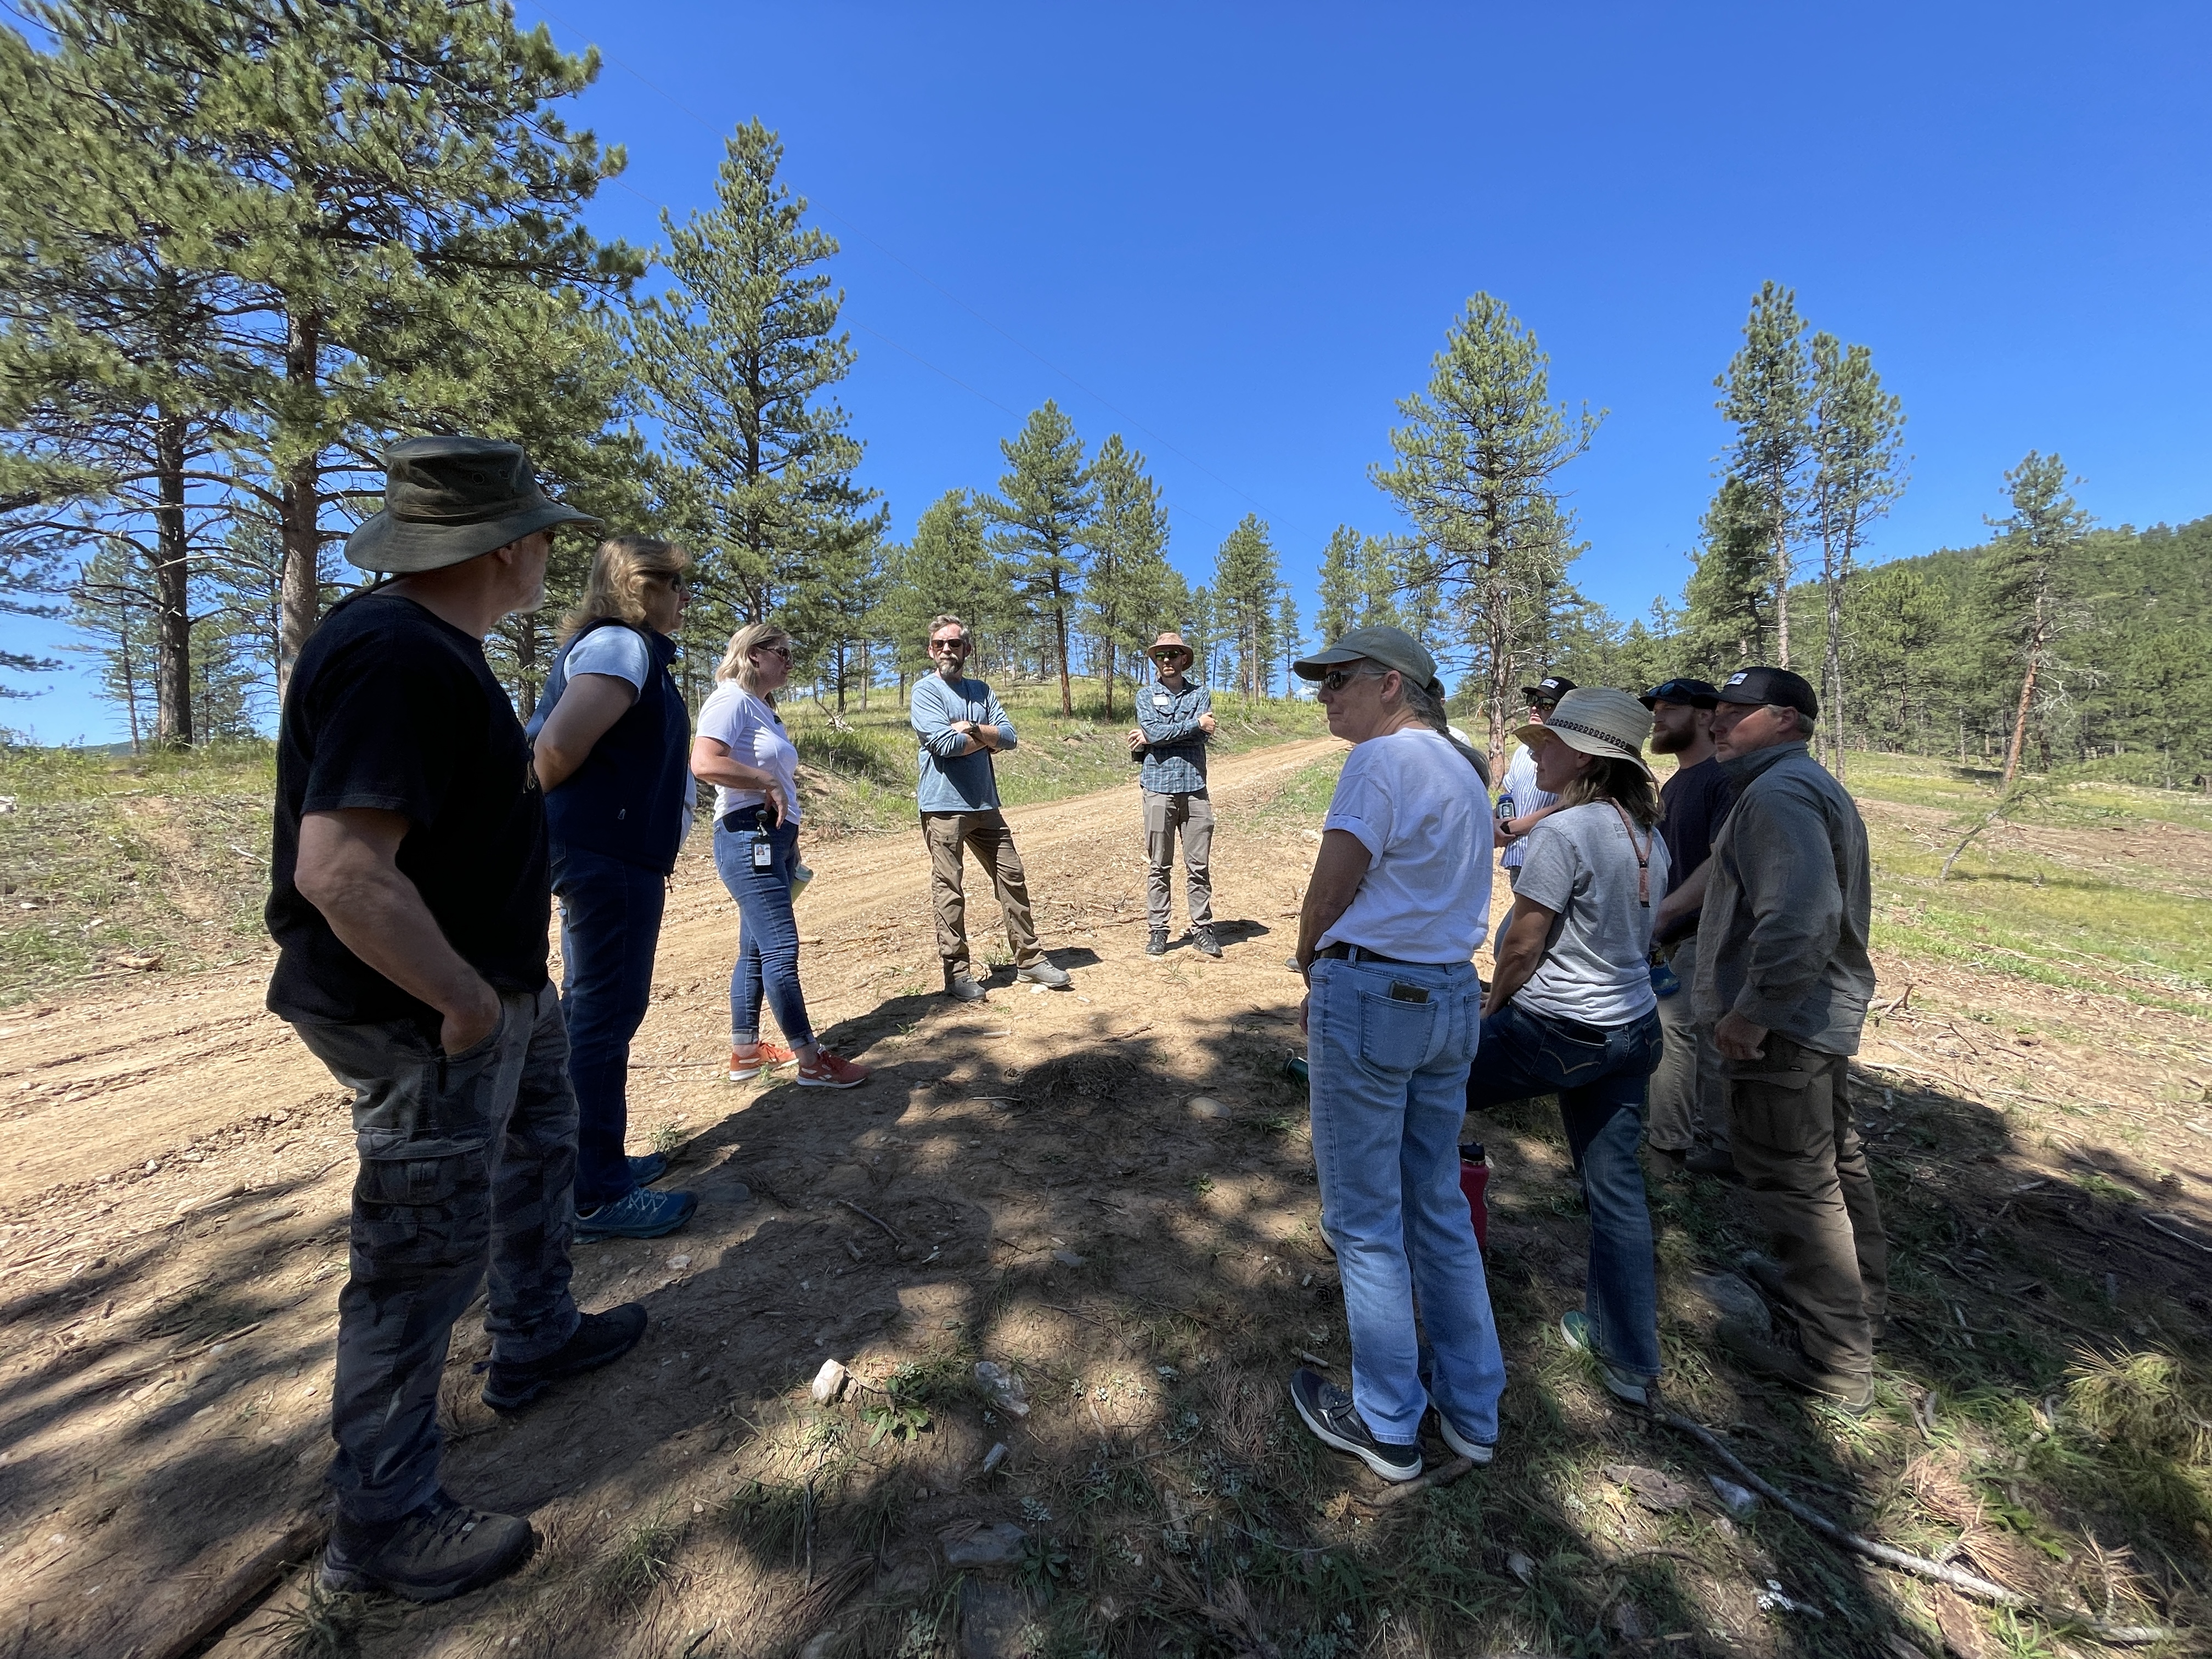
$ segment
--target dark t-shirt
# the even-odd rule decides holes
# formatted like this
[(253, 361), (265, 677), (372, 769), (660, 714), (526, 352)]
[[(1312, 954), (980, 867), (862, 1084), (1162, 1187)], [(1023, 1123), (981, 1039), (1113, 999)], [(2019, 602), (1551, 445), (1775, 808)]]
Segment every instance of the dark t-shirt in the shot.
[[(1734, 788), (1717, 757), (1675, 771), (1661, 789), (1662, 812), (1661, 832), (1671, 855), (1667, 891), (1670, 893), (1708, 860), (1713, 841), (1734, 802)], [(1664, 931), (1659, 937), (1661, 943), (1669, 943), (1697, 930), (1699, 915), (1694, 911)]]
[(422, 1018), (435, 1030), (437, 1014), (354, 956), (294, 886), (301, 818), (307, 812), (363, 807), (403, 813), (410, 822), (396, 858), (454, 949), (497, 989), (533, 991), (546, 984), (550, 896), (546, 821), (523, 729), (476, 639), (398, 595), (368, 595), (337, 606), (304, 646), (289, 684), (281, 722), (268, 927), (281, 949), (267, 1004), (285, 1018), (343, 1022)]

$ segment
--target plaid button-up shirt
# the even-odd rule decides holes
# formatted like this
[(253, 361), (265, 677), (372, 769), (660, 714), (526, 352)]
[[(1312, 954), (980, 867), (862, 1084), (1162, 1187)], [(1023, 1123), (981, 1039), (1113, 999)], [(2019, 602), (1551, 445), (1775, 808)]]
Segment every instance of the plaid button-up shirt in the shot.
[(1136, 694), (1136, 720), (1146, 739), (1140, 776), (1141, 789), (1154, 794), (1200, 793), (1206, 789), (1206, 734), (1200, 730), (1199, 718), (1211, 710), (1210, 690), (1188, 680), (1179, 694), (1159, 684), (1140, 688)]

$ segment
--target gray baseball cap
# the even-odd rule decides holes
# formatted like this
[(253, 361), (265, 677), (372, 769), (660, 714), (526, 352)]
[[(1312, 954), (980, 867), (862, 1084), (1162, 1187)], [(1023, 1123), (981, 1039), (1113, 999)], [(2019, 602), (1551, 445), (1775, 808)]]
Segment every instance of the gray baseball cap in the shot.
[(1397, 671), (1430, 694), (1442, 699), (1443, 690), (1432, 655), (1417, 641), (1401, 630), (1387, 625), (1352, 629), (1318, 654), (1296, 660), (1291, 666), (1303, 678), (1319, 681), (1332, 667), (1369, 659)]
[(550, 500), (539, 487), (524, 448), (515, 444), (472, 436), (449, 435), (405, 440), (390, 447), (384, 454), (387, 474), (384, 509), (358, 526), (345, 543), (344, 557), (357, 568), (372, 572), (413, 574), (459, 564), (544, 529), (566, 523), (598, 524), (592, 516)]

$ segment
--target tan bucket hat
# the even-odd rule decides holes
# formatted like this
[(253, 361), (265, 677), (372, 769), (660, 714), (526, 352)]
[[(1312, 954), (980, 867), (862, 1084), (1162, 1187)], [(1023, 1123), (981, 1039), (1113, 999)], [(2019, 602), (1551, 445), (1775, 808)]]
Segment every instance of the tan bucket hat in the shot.
[(1147, 656), (1154, 656), (1164, 650), (1170, 649), (1181, 652), (1187, 658), (1194, 660), (1194, 653), (1179, 633), (1173, 630), (1164, 630), (1147, 649)]
[(1566, 691), (1546, 721), (1522, 726), (1514, 734), (1523, 743), (1532, 744), (1545, 738), (1556, 738), (1577, 751), (1606, 758), (1631, 760), (1649, 777), (1654, 777), (1641, 751), (1653, 728), (1652, 713), (1631, 694), (1610, 688), (1580, 688)]
[(545, 496), (521, 446), (465, 434), (406, 439), (385, 452), (387, 476), (383, 509), (355, 529), (343, 547), (348, 562), (366, 571), (405, 574), (438, 569), (466, 562), (535, 532), (562, 523), (597, 524), (599, 520)]

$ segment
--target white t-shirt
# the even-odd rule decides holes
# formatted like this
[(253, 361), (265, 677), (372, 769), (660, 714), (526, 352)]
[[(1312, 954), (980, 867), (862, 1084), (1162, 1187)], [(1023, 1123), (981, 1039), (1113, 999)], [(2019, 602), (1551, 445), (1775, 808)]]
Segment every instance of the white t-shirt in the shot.
[[(641, 693), (652, 670), (652, 653), (645, 640), (634, 629), (622, 624), (597, 627), (580, 639), (568, 653), (563, 671), (568, 679), (586, 672), (623, 679)], [(697, 794), (697, 781), (686, 768), (684, 781), (684, 837), (687, 838), (693, 820)]]
[(1655, 908), (1667, 890), (1668, 854), (1656, 829), (1635, 830), (1636, 843), (1647, 843), (1646, 905), (1639, 902), (1638, 856), (1618, 811), (1601, 800), (1553, 813), (1534, 829), (1527, 840), (1528, 853), (1516, 888), (1516, 895), (1555, 913), (1545, 957), (1514, 1001), (1535, 1012), (1593, 1026), (1613, 1027), (1635, 1021), (1656, 1008), (1648, 963)]
[(1354, 745), (1339, 778), (1323, 828), (1352, 833), (1370, 854), (1371, 862), (1350, 906), (1316, 943), (1352, 943), (1407, 963), (1455, 963), (1469, 961), (1488, 933), (1493, 827), (1488, 797), (1480, 775), (1444, 738), (1426, 727), (1410, 727)]
[[(702, 708), (696, 725), (697, 735), (723, 742), (738, 762), (768, 771), (781, 786), (790, 824), (799, 822), (800, 808), (796, 781), (797, 755), (781, 721), (770, 705), (732, 680), (720, 683)], [(717, 786), (716, 818), (744, 806), (762, 805), (765, 799), (764, 792)]]
[[(1518, 747), (1508, 764), (1500, 793), (1501, 799), (1510, 797), (1513, 804), (1511, 817), (1519, 817), (1555, 805), (1558, 796), (1537, 787), (1534, 749), (1525, 743)], [(1501, 866), (1510, 870), (1522, 867), (1528, 854), (1528, 838), (1525, 836), (1506, 846), (1500, 858)]]

